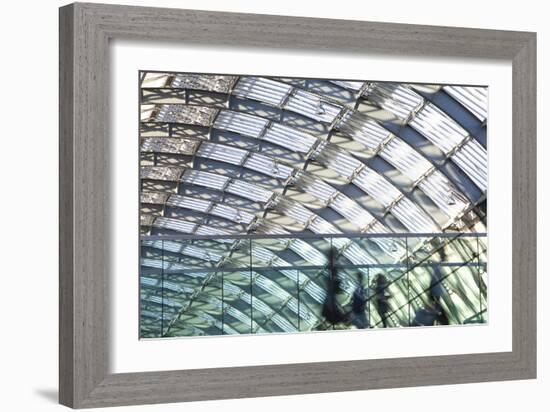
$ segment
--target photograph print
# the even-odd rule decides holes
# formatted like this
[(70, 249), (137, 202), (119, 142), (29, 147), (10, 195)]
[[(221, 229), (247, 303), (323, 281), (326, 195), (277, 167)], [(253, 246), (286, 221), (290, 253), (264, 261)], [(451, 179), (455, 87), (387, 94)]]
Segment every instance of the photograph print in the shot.
[(464, 326), (487, 323), (487, 142), (488, 88), (482, 85), (430, 84), (353, 79), (288, 78), (272, 76), (140, 71), (136, 84), (139, 92), (139, 221), (139, 333), (140, 339), (392, 328)]

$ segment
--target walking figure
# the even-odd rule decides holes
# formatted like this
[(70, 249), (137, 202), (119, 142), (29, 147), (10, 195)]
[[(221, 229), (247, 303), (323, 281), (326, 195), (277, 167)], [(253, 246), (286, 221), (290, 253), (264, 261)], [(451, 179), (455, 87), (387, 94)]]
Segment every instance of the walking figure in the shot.
[(358, 285), (354, 292), (352, 296), (352, 302), (351, 323), (360, 329), (370, 328), (369, 319), (367, 311), (367, 305), (368, 299), (367, 295), (366, 290), (363, 285), (363, 273), (359, 272), (357, 274)]

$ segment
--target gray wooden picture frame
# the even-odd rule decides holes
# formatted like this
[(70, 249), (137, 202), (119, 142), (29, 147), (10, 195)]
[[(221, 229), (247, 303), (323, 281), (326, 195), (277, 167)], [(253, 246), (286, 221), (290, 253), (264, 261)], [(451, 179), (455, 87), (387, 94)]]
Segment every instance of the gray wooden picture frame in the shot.
[[(77, 3), (60, 8), (60, 201), (59, 398), (61, 403), (74, 408), (266, 396), (536, 378), (536, 33), (278, 16)], [(108, 212), (109, 152), (109, 43), (110, 39), (136, 39), (269, 48), (284, 48), (371, 53), (505, 59), (513, 64), (513, 83), (513, 348), (511, 352), (349, 361), (115, 374), (109, 373), (108, 308), (109, 216)]]

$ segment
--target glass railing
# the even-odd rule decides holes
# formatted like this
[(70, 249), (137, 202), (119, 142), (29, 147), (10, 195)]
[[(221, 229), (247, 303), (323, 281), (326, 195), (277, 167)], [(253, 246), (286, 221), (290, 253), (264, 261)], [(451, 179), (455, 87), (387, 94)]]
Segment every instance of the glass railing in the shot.
[(417, 326), (458, 325), (487, 322), (486, 234), (470, 233), (443, 233), (439, 234), (375, 234), (318, 236), (311, 235), (207, 237), (171, 236), (143, 236), (141, 240), (140, 267), (140, 337), (145, 338), (216, 335), (299, 332), (341, 329), (387, 328)]

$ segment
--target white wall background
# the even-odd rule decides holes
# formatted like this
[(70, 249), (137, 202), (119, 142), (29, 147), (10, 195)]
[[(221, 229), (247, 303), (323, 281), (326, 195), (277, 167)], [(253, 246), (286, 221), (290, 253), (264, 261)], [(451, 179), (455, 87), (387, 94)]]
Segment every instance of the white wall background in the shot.
[[(58, 6), (65, 4), (58, 0), (6, 2), (2, 5), (1, 24), (1, 112), (4, 128), (1, 133), (1, 161), (2, 195), (1, 210), (3, 235), (0, 239), (2, 255), (1, 311), (0, 374), (3, 389), (0, 404), (3, 410), (47, 411), (63, 409), (57, 403), (57, 223), (57, 183), (58, 143), (57, 134)], [(541, 155), (538, 163), (539, 249), (538, 317), (539, 376), (537, 380), (294, 396), (133, 407), (118, 410), (170, 411), (174, 410), (201, 411), (233, 410), (248, 411), (310, 410), (323, 411), (352, 408), (393, 411), (403, 407), (409, 412), (440, 409), (447, 411), (522, 410), (547, 411), (550, 386), (550, 362), (547, 353), (550, 331), (547, 325), (550, 308), (544, 292), (549, 284), (542, 263), (550, 242), (544, 233), (550, 233), (550, 226), (544, 207), (550, 198), (548, 179), (550, 164)], [(548, 111), (549, 76), (550, 32), (543, 2), (532, 0), (518, 2), (466, 0), (446, 4), (439, 0), (420, 1), (396, 0), (388, 2), (270, 0), (266, 2), (239, 0), (135, 1), (125, 0), (126, 4), (350, 19), (532, 31), (538, 31), (538, 147), (540, 153), (550, 153), (549, 128), (543, 117)]]

